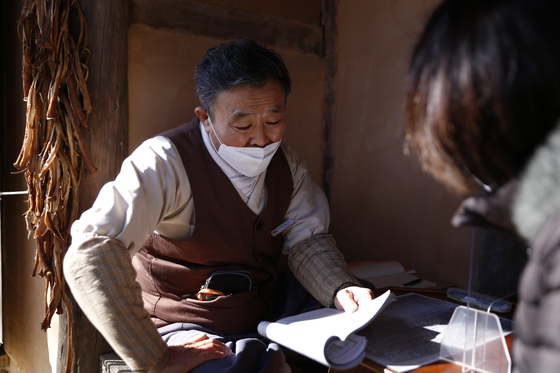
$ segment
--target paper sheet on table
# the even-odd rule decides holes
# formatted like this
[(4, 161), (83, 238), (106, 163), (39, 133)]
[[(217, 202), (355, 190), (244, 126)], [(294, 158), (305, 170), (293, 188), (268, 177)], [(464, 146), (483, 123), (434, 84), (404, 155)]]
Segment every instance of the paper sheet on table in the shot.
[[(417, 294), (408, 294), (397, 297), (397, 301), (390, 304), (382, 311), (370, 325), (356, 334), (367, 337), (366, 356), (394, 372), (405, 372), (439, 360), (441, 340), (455, 309), (458, 305), (454, 303), (427, 297)], [(504, 332), (513, 330), (513, 323), (509, 320), (501, 318), (502, 328)]]

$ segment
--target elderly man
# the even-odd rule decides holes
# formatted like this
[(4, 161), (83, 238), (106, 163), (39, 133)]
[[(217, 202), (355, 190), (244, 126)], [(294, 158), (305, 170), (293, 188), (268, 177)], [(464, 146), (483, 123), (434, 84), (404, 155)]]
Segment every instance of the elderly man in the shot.
[(255, 337), (257, 322), (282, 314), (283, 304), (278, 304), (282, 259), (287, 257), (288, 265), (297, 280), (322, 304), (353, 312), (373, 295), (352, 276), (328, 231), (329, 215), (326, 197), (309, 176), (305, 165), (290, 147), (280, 144), (286, 128), (286, 101), (291, 89), (289, 74), (280, 56), (249, 39), (222, 43), (209, 50), (198, 66), (195, 77), (197, 93), (202, 106), (195, 109), (196, 116), (192, 121), (146, 141), (126, 159), (116, 180), (104, 186), (94, 204), (72, 227), (73, 243), (65, 257), (64, 268), (68, 284), (83, 311), (130, 367), (138, 372), (235, 371), (289, 372), (282, 350)]

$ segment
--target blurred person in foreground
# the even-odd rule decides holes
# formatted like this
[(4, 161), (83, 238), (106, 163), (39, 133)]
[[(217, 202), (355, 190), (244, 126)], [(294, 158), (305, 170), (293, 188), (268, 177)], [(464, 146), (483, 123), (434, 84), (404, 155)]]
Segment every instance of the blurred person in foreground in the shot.
[[(351, 312), (373, 296), (352, 274), (328, 229), (330, 218), (326, 197), (309, 175), (306, 165), (290, 147), (281, 142), (287, 126), (287, 99), (291, 89), (291, 79), (282, 57), (248, 38), (221, 43), (208, 50), (196, 69), (195, 82), (200, 105), (194, 109), (195, 116), (191, 121), (146, 141), (125, 160), (116, 179), (103, 187), (93, 205), (72, 226), (72, 244), (64, 259), (64, 271), (73, 295), (86, 315), (130, 368), (137, 372), (290, 372), (282, 349), (257, 334), (257, 323), (301, 312), (307, 305), (304, 287), (315, 299), (310, 302), (316, 308), (317, 302)], [(291, 271), (282, 270), (284, 260)]]
[(440, 4), (432, 15), (414, 50), (407, 81), (405, 154), (409, 147), (416, 153), (424, 169), (450, 189), (466, 196), (473, 194), (476, 188), (479, 192), (464, 201), (451, 221), (456, 226), (473, 225), (510, 232), (525, 240), (530, 247), (530, 257), (520, 280), (513, 350), (514, 371), (532, 373), (559, 371), (560, 363), (560, 21), (560, 2), (553, 0), (447, 0)]

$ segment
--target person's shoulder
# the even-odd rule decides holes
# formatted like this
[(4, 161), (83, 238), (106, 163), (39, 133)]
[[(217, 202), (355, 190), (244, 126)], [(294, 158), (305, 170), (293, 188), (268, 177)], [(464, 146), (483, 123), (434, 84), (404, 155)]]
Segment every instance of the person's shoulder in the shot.
[(281, 147), (287, 160), (290, 165), (295, 164), (301, 162), (301, 159), (297, 153), (294, 149), (284, 142), (282, 142)]
[(305, 178), (308, 173), (308, 168), (306, 163), (297, 153), (293, 148), (286, 144), (282, 143), (281, 147), (284, 152), (286, 159), (291, 171), (293, 180), (295, 185), (300, 181)]
[(138, 166), (142, 164), (147, 166), (150, 165), (173, 162), (171, 163), (181, 163), (179, 154), (175, 146), (169, 138), (163, 136), (157, 135), (142, 142), (127, 158), (125, 162), (133, 163)]
[(175, 147), (170, 139), (161, 135), (157, 135), (148, 139), (143, 142), (135, 149), (133, 153), (144, 153), (147, 151), (152, 152), (158, 154), (166, 154), (174, 151)]

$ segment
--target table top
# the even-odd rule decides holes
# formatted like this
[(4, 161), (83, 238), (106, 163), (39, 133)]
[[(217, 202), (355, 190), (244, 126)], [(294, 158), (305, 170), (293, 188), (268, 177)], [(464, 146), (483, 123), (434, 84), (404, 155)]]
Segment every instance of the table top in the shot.
[[(343, 370), (329, 369), (329, 373), (391, 373), (392, 371), (366, 357), (360, 365), (354, 368), (347, 370)], [(421, 367), (406, 373), (462, 373), (462, 367), (452, 363), (444, 361), (440, 361)], [(391, 288), (390, 290), (397, 296), (398, 296), (410, 293), (415, 293), (430, 297), (455, 303), (459, 305), (460, 303), (454, 301), (448, 298), (445, 290), (398, 288)], [(509, 350), (511, 351), (512, 335), (508, 334), (505, 338)], [(513, 315), (513, 311), (511, 312), (498, 315), (507, 319), (511, 319)], [(388, 289), (376, 289), (375, 292), (376, 295), (380, 294)]]

